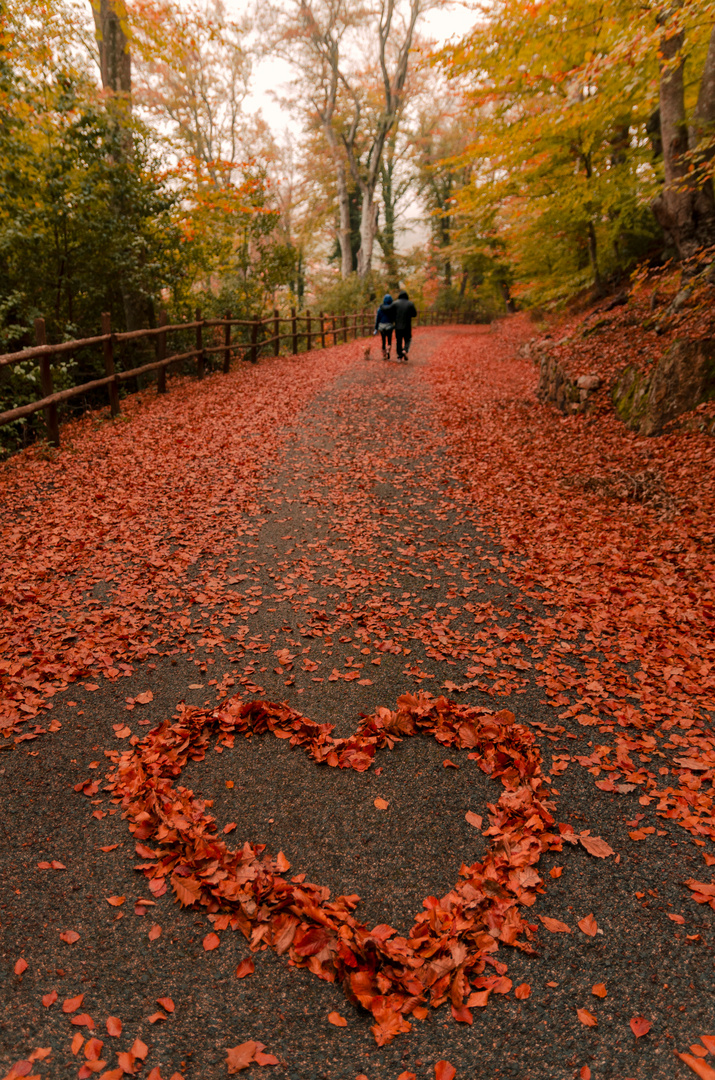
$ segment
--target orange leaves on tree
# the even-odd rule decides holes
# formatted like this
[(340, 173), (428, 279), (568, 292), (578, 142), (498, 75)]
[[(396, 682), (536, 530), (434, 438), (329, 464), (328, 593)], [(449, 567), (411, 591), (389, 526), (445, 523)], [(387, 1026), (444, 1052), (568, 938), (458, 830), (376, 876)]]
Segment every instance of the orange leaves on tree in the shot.
[(597, 1026), (597, 1018), (590, 1011), (583, 1008), (577, 1008), (577, 1015), (579, 1020), (584, 1026), (593, 1027)]
[(241, 979), (254, 973), (255, 971), (255, 964), (252, 958), (244, 958), (237, 966), (235, 974), (236, 978)]
[(652, 1028), (652, 1023), (642, 1016), (638, 1016), (631, 1019), (629, 1023), (632, 1031), (635, 1037), (638, 1038), (645, 1036)]

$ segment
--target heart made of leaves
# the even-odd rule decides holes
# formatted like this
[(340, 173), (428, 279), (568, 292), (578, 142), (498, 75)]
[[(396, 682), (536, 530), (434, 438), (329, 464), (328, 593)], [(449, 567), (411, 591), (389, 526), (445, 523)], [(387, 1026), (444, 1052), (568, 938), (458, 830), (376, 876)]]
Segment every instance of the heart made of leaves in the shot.
[[(210, 710), (183, 707), (177, 720), (164, 722), (126, 752), (117, 753), (108, 786), (120, 800), (144, 862), (136, 868), (144, 873), (156, 898), (171, 888), (181, 905), (206, 909), (215, 930), (240, 929), (254, 951), (265, 944), (329, 982), (340, 982), (348, 999), (370, 1011), (375, 1021), (372, 1031), (379, 1046), (410, 1030), (409, 1015), (421, 1018), (448, 999), (456, 1020), (471, 1023), (473, 1005), (486, 1005), (490, 993), (505, 993), (511, 988), (506, 965), (495, 956), (500, 942), (531, 953), (536, 927), (521, 912), (533, 904), (542, 881), (535, 868), (544, 850), (561, 850), (563, 841), (577, 839), (568, 825), (555, 830), (536, 737), (507, 710), (496, 712), (422, 694), (401, 696), (394, 711), (382, 707), (361, 720), (355, 734), (343, 739), (332, 738), (333, 725), (315, 723), (286, 705), (233, 698)], [(330, 897), (329, 889), (287, 876), (291, 864), (282, 852), (272, 856), (264, 846), (246, 841), (241, 848), (229, 849), (203, 801), (177, 782), (187, 761), (202, 761), (213, 736), (230, 748), (238, 735), (271, 734), (303, 749), (318, 764), (361, 771), (371, 768), (378, 750), (391, 750), (401, 739), (419, 734), (433, 736), (441, 745), (466, 752), (482, 771), (501, 784), (503, 789), (495, 804), (489, 804), (488, 849), (482, 861), (460, 867), (458, 880), (444, 898), (427, 897), (406, 938), (384, 923), (370, 928), (353, 916), (359, 896)]]

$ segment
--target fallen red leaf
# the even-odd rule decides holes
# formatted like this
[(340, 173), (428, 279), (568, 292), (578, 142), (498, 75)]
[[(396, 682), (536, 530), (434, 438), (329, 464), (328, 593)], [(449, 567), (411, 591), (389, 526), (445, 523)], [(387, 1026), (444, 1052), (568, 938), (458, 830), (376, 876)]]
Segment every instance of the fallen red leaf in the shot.
[(238, 965), (236, 969), (235, 976), (240, 979), (253, 974), (255, 970), (255, 964), (252, 958), (244, 958)]
[(338, 1013), (333, 1011), (328, 1014), (328, 1020), (332, 1025), (340, 1027), (346, 1027), (348, 1022), (345, 1018)]
[(597, 1026), (597, 1018), (588, 1010), (581, 1008), (576, 1008), (578, 1018), (583, 1025), (593, 1027)]
[(631, 1019), (629, 1023), (632, 1031), (636, 1038), (646, 1035), (652, 1029), (652, 1023), (640, 1015)]
[(592, 990), (592, 994), (600, 998), (605, 998), (607, 995), (607, 989), (604, 983), (598, 983), (593, 985)]
[(466, 821), (477, 829), (481, 829), (483, 821), (483, 817), (471, 811), (467, 811), (465, 815)]
[(531, 986), (527, 983), (523, 983), (515, 988), (514, 993), (515, 997), (519, 1000), (526, 1000), (530, 996), (531, 992)]
[(50, 1007), (58, 998), (58, 993), (56, 990), (52, 990), (47, 994), (42, 997), (42, 1004), (46, 1007)]
[(28, 967), (28, 962), (23, 958), (19, 958), (16, 962), (13, 970), (16, 975), (22, 975), (26, 971)]
[(106, 1025), (107, 1031), (110, 1036), (120, 1036), (123, 1027), (121, 1019), (111, 1016), (107, 1018)]
[(62, 1003), (62, 1011), (68, 1014), (76, 1011), (81, 1005), (85, 995), (83, 993), (75, 997), (66, 999)]
[(216, 933), (211, 932), (205, 936), (203, 940), (203, 947), (205, 951), (212, 951), (219, 947), (220, 943), (220, 938)]
[(169, 997), (161, 997), (157, 999), (157, 1003), (164, 1009), (169, 1013), (173, 1013), (175, 1009), (175, 1004), (173, 1000)]
[(67, 931), (61, 932), (59, 936), (61, 940), (69, 944), (72, 944), (79, 940), (80, 936), (76, 931)]
[(379, 797), (374, 799), (374, 805), (377, 809), (386, 810), (389, 806), (389, 802)]
[(457, 1072), (455, 1067), (445, 1060), (439, 1060), (434, 1067), (434, 1072), (435, 1080), (453, 1080), (456, 1076)]

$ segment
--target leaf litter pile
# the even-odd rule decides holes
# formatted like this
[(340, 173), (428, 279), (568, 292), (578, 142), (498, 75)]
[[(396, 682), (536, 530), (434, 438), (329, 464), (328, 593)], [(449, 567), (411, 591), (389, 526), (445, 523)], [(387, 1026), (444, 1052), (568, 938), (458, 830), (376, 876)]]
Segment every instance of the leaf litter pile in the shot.
[[(656, 820), (686, 830), (700, 850), (704, 868), (680, 887), (704, 911), (715, 910), (713, 790), (713, 445), (704, 435), (676, 434), (648, 441), (628, 433), (607, 413), (567, 420), (534, 400), (534, 366), (515, 355), (529, 328), (516, 318), (494, 329), (441, 335), (427, 365), (410, 374), (410, 410), (394, 417), (392, 371), (373, 367), (350, 379), (356, 348), (343, 347), (296, 361), (281, 360), (234, 373), (227, 382), (180, 386), (164, 401), (140, 396), (127, 402), (128, 422), (78, 421), (62, 453), (27, 452), (3, 469), (2, 731), (20, 752), (63, 730), (54, 705), (69, 693), (91, 695), (181, 653), (191, 658), (219, 703), (185, 707), (141, 738), (131, 726), (154, 699), (151, 690), (127, 695), (113, 731), (130, 749), (107, 752), (114, 763), (106, 784), (97, 773), (74, 787), (94, 802), (96, 823), (127, 829), (100, 809), (106, 796), (130, 823), (154, 906), (166, 895), (209, 916), (204, 951), (218, 949), (224, 930), (239, 930), (254, 951), (266, 947), (341, 989), (368, 1014), (376, 1044), (386, 1046), (443, 1002), (466, 1031), (493, 993), (531, 1004), (532, 985), (511, 986), (501, 943), (528, 957), (539, 952), (541, 933), (571, 934), (566, 921), (528, 911), (562, 868), (538, 872), (539, 858), (579, 842), (592, 856), (614, 855), (608, 843), (568, 823), (569, 806), (554, 807), (567, 769), (581, 765), (606, 795), (624, 797), (632, 842), (646, 845), (663, 834)], [(303, 748), (317, 764), (364, 772), (401, 739), (427, 733), (455, 756), (444, 768), (475, 767), (503, 785), (488, 813), (488, 851), (480, 862), (454, 867), (456, 881), (443, 898), (428, 897), (407, 934), (359, 921), (356, 895), (339, 896), (290, 872), (289, 858), (243, 838), (234, 846), (221, 837), (204, 801), (177, 783), (184, 763), (204, 758), (211, 737), (228, 752), (237, 735), (263, 732)], [(114, 1078), (149, 1067), (146, 1028), (112, 1065), (99, 1039), (72, 1043), (80, 1075)], [(335, 739), (330, 725), (305, 718), (332, 684), (363, 718), (355, 732)], [(668, 492), (667, 505), (614, 495), (603, 477), (656, 470)], [(222, 1074), (281, 1062), (255, 1038), (226, 1049)], [(711, 1080), (711, 1035), (679, 1054), (684, 1067)], [(53, 1061), (23, 1049), (7, 1077), (33, 1074)], [(535, 684), (555, 711), (550, 724), (534, 720), (530, 688)], [(313, 400), (314, 449), (300, 442), (300, 413)], [(597, 1011), (585, 1001), (574, 1011), (583, 1029), (598, 1028)], [(647, 1042), (652, 1020), (634, 1014), (630, 1038)], [(603, 933), (592, 914), (577, 921), (587, 939)], [(454, 1076), (450, 1062), (438, 1060), (429, 1075)], [(173, 1012), (165, 1005), (147, 1021), (158, 1026)], [(300, 517), (312, 513), (310, 533), (299, 536)], [(27, 961), (15, 958), (14, 976), (21, 982)], [(69, 928), (62, 941), (76, 949), (79, 935)], [(268, 693), (307, 708), (270, 703)], [(570, 1075), (592, 1075), (577, 1059)], [(338, 1029), (348, 1023), (335, 1011), (329, 1022)], [(690, 935), (706, 947), (711, 933)], [(49, 858), (37, 867), (65, 869)], [(152, 1080), (173, 1075), (152, 1067)], [(506, 1060), (503, 1075), (520, 1076)]]

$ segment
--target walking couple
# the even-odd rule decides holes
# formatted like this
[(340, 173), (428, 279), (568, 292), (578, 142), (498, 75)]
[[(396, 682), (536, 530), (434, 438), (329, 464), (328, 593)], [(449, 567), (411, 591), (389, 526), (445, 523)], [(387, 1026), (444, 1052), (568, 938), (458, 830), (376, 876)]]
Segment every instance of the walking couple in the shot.
[(381, 333), (383, 359), (390, 359), (393, 328), (395, 332), (397, 357), (398, 362), (407, 362), (412, 333), (411, 326), (411, 319), (417, 317), (416, 308), (410, 300), (406, 291), (402, 290), (394, 302), (390, 294), (386, 294), (377, 312), (374, 333)]

